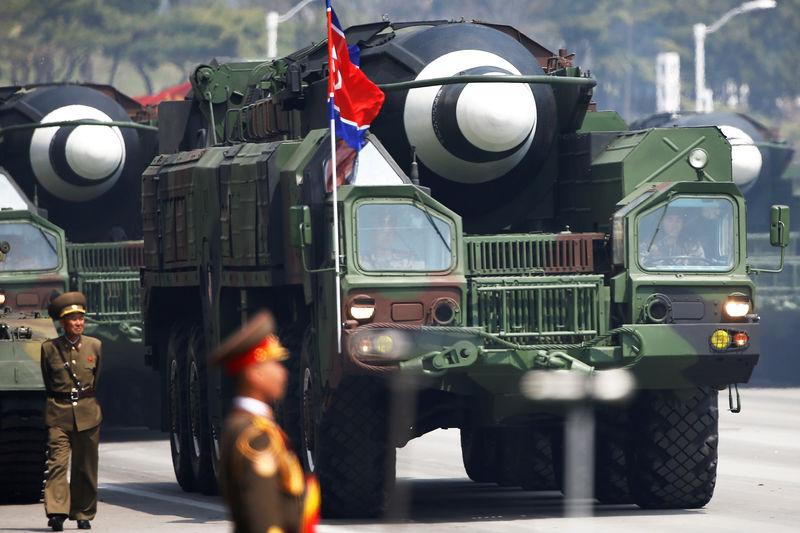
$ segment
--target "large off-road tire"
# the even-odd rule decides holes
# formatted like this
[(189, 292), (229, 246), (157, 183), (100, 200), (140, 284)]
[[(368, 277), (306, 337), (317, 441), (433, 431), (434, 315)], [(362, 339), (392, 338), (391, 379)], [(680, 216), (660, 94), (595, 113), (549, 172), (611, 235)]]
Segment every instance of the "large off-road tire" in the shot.
[(563, 459), (561, 451), (561, 427), (542, 426), (525, 428), (522, 433), (524, 445), (520, 455), (520, 470), (522, 474), (521, 485), (525, 490), (559, 490), (561, 486), (560, 478)]
[(300, 459), (304, 451), (302, 439), (303, 425), (303, 361), (310, 360), (306, 352), (311, 348), (311, 330), (308, 326), (303, 333), (298, 333), (299, 328), (293, 327), (281, 328), (279, 336), (282, 344), (290, 351), (289, 357), (284, 363), (288, 371), (288, 381), (284, 398), (273, 407), (277, 421), (289, 438), (296, 450), (297, 454)]
[(212, 495), (218, 492), (217, 483), (216, 468), (219, 463), (217, 437), (211, 426), (210, 421), (208, 403), (208, 384), (205, 343), (202, 329), (196, 325), (191, 328), (188, 342), (186, 357), (187, 402), (189, 436), (190, 440), (189, 450), (190, 462), (193, 475), (196, 481), (196, 488), (204, 494)]
[(499, 432), (498, 428), (473, 427), (460, 429), (462, 457), (464, 468), (469, 478), (476, 482), (494, 482), (498, 480), (498, 460)]
[(369, 377), (346, 378), (333, 393), (328, 409), (322, 412), (311, 443), (310, 454), (313, 458), (313, 467), (321, 486), (321, 509), (323, 517), (373, 517), (382, 514), (388, 507), (395, 480), (396, 450), (393, 444), (388, 441), (388, 400), (385, 388)]
[(501, 428), (497, 459), (498, 484), (505, 486), (520, 486), (527, 490), (553, 490), (559, 488), (556, 475), (557, 471), (555, 458), (559, 455), (554, 453), (554, 429), (545, 426), (541, 427), (513, 427)]
[(699, 508), (708, 503), (712, 496), (715, 487), (718, 452), (718, 420), (717, 391), (706, 387), (684, 390), (646, 391), (637, 399), (633, 423), (634, 433), (634, 450), (631, 468), (631, 488), (636, 504), (644, 508)]
[(45, 404), (45, 391), (7, 391), (0, 396), (0, 503), (34, 503), (39, 501), (42, 495), (44, 481), (46, 474), (47, 431), (44, 424), (43, 411)]
[(186, 361), (185, 356), (188, 340), (188, 325), (182, 322), (178, 322), (171, 327), (167, 345), (166, 376), (166, 396), (168, 405), (170, 446), (174, 471), (177, 482), (183, 490), (188, 492), (196, 490), (196, 479), (192, 470), (191, 459), (189, 448), (191, 444), (187, 403)]
[(603, 504), (624, 504), (633, 503), (633, 497), (631, 493), (628, 472), (628, 467), (633, 448), (631, 423), (628, 409), (622, 406), (599, 407), (595, 413), (595, 497)]

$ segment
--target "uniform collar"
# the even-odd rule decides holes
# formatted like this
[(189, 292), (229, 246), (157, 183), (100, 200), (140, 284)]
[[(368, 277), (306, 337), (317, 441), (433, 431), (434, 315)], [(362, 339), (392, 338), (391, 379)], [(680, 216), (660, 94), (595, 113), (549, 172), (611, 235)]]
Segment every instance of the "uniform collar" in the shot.
[(269, 405), (261, 401), (251, 397), (242, 396), (238, 396), (233, 399), (234, 407), (252, 414), (259, 417), (270, 418), (272, 417), (272, 410)]
[(64, 348), (68, 350), (74, 346), (76, 350), (80, 351), (82, 343), (82, 335), (78, 336), (75, 342), (70, 341), (65, 334), (61, 336)]

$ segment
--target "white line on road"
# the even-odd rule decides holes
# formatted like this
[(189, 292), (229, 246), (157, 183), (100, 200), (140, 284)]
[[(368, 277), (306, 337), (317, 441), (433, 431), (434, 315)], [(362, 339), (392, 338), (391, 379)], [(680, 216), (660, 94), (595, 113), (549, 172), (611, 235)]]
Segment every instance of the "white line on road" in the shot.
[[(208, 502), (196, 501), (181, 497), (171, 496), (156, 492), (138, 489), (134, 489), (112, 484), (99, 484), (99, 490), (104, 490), (120, 492), (132, 495), (189, 506), (225, 513), (228, 512), (226, 507)], [(317, 533), (333, 532), (335, 529), (331, 527), (319, 524), (316, 528)]]
[(106, 490), (120, 492), (143, 497), (184, 505), (215, 511), (226, 514), (227, 510), (224, 506), (202, 501), (195, 501), (190, 499), (179, 497), (166, 495), (161, 493), (138, 489), (129, 488), (111, 484), (101, 484), (99, 487), (100, 490)]

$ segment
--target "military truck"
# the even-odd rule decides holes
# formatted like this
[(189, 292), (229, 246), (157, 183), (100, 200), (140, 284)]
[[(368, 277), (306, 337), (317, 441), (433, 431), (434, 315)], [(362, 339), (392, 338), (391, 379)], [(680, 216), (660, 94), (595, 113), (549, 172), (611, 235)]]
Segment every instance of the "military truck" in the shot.
[[(107, 356), (103, 369), (103, 385), (98, 392), (107, 425), (158, 425), (158, 379), (144, 364), (139, 295), (139, 269), (142, 263), (142, 249), (139, 201), (140, 195), (140, 174), (155, 152), (154, 110), (146, 108), (111, 87), (103, 85), (55, 83), (36, 85), (0, 87), (0, 164), (5, 168), (0, 206), (32, 211), (58, 226), (68, 240), (65, 251), (59, 250), (59, 265), (68, 271), (67, 283), (62, 290), (80, 290), (87, 295), (89, 306), (85, 333), (101, 338)], [(13, 188), (25, 199), (13, 205), (6, 203)], [(42, 315), (49, 301), (43, 299), (35, 304)], [(17, 247), (9, 260), (20, 257), (23, 248)], [(47, 248), (26, 253), (47, 255), (51, 250)], [(0, 271), (0, 289), (5, 279)], [(94, 121), (110, 125), (95, 126)]]
[[(795, 155), (793, 149), (774, 131), (747, 114), (722, 111), (701, 114), (686, 112), (671, 114), (656, 114), (631, 123), (631, 128), (717, 125), (732, 145), (733, 178), (744, 194), (748, 211), (752, 213), (764, 212), (772, 203), (780, 202), (796, 211), (800, 206), (800, 163), (789, 164)], [(791, 245), (785, 249), (785, 273), (780, 276), (759, 275), (754, 277), (759, 297), (759, 311), (764, 327), (762, 331), (762, 358), (750, 384), (761, 386), (800, 386), (800, 364), (790, 349), (793, 328), (800, 320), (800, 250), (797, 238), (798, 220), (791, 229)], [(777, 262), (779, 254), (770, 246), (768, 220), (756, 216), (747, 218), (748, 260), (753, 266), (767, 268)]]
[[(45, 340), (56, 336), (56, 330), (45, 310), (53, 294), (64, 292), (68, 284), (64, 231), (40, 216), (32, 209), (0, 209), (0, 502), (37, 502), (41, 495), (46, 468), (46, 429), (44, 425), (43, 413), (46, 395), (39, 363), (41, 343)], [(4, 181), (8, 173), (0, 166), (0, 189), (4, 194), (3, 202), (7, 202), (12, 195), (24, 206), (25, 198)]]
[[(291, 349), (289, 393), (279, 411), (304, 463), (321, 481), (323, 513), (329, 516), (366, 516), (380, 514), (391, 500), (396, 447), (437, 428), (460, 428), (463, 463), (472, 480), (533, 489), (562, 488), (563, 427), (567, 405), (521, 394), (524, 376), (600, 375), (609, 370), (628, 369), (636, 379), (636, 395), (628, 404), (597, 407), (595, 494), (604, 503), (632, 502), (646, 508), (697, 508), (710, 501), (716, 480), (719, 389), (747, 382), (760, 355), (757, 299), (746, 261), (745, 203), (732, 178), (730, 145), (717, 127), (630, 130), (616, 112), (596, 111), (591, 99), (594, 85), (564, 49), (555, 54), (512, 27), (474, 21), (382, 22), (347, 29), (347, 41), (361, 47), (360, 68), (386, 92), (386, 100), (358, 154), (338, 143), (334, 177), (326, 109), (328, 62), (325, 40), (276, 61), (219, 63), (197, 66), (190, 78), (194, 92), (184, 101), (163, 103), (159, 109), (159, 154), (144, 173), (142, 188), (144, 255), (142, 308), (149, 363), (161, 373), (175, 477), (184, 489), (214, 492), (220, 427), (231, 392), (231, 381), (206, 366), (206, 354), (260, 307), (273, 310), (282, 342)], [(787, 245), (788, 210), (772, 208), (772, 244)]]

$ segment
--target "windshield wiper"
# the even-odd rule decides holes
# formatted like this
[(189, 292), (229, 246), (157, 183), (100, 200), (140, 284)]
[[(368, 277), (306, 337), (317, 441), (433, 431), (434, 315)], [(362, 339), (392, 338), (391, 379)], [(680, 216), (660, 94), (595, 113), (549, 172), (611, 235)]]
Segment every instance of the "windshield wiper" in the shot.
[(665, 205), (661, 215), (654, 233), (649, 243), (647, 248), (647, 252), (649, 253), (656, 237), (659, 232), (668, 207), (669, 206)]
[(427, 219), (449, 252), (453, 253), (452, 252), (450, 244), (441, 232), (428, 211), (428, 207), (419, 195), (419, 193), (415, 188), (414, 193), (414, 198), (422, 204), (422, 207)]

